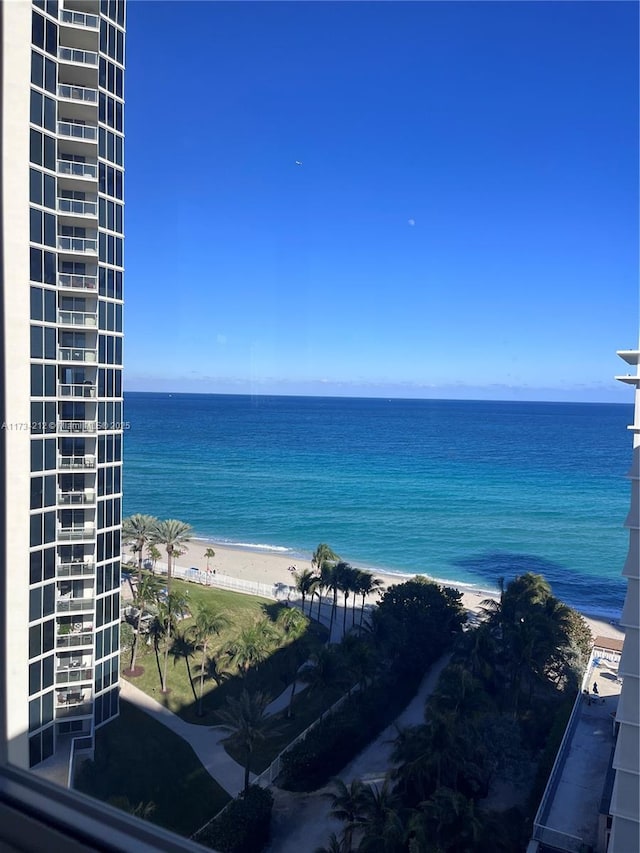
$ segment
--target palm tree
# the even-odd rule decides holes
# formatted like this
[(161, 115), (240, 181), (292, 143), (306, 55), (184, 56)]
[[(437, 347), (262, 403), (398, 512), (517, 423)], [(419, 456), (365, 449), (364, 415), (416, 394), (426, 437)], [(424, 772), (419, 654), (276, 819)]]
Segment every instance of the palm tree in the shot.
[[(349, 677), (340, 654), (332, 647), (325, 646), (311, 656), (312, 666), (304, 669), (300, 674), (300, 678), (309, 685), (309, 693), (317, 692), (323, 694), (335, 687), (347, 686), (349, 682)], [(319, 720), (323, 719), (324, 709), (320, 714)]]
[(134, 604), (138, 609), (137, 626), (133, 641), (131, 663), (129, 670), (124, 672), (126, 675), (133, 676), (141, 675), (144, 670), (136, 670), (136, 658), (140, 633), (141, 623), (144, 609), (146, 604), (158, 601), (158, 597), (161, 587), (161, 582), (152, 575), (145, 574), (139, 579), (134, 596)]
[(166, 694), (168, 692), (167, 687), (167, 668), (170, 645), (170, 641), (178, 619), (183, 617), (187, 606), (187, 595), (176, 592), (169, 592), (166, 598), (159, 606), (159, 620), (163, 626), (165, 643), (164, 662), (161, 683), (161, 692)]
[(351, 853), (351, 845), (347, 843), (345, 839), (340, 840), (335, 833), (331, 833), (328, 844), (327, 846), (319, 847), (313, 853)]
[(174, 667), (181, 658), (185, 660), (190, 687), (195, 701), (197, 701), (197, 696), (192, 675), (190, 663), (190, 659), (195, 655), (196, 647), (188, 632), (181, 632), (175, 631), (172, 644), (171, 643), (170, 653), (174, 660)]
[(181, 521), (173, 519), (160, 521), (155, 524), (152, 536), (153, 544), (161, 544), (165, 546), (167, 557), (167, 587), (170, 591), (172, 572), (172, 562), (175, 552), (180, 551), (180, 546), (190, 541), (192, 530), (191, 525)]
[(200, 693), (198, 703), (198, 716), (203, 716), (202, 703), (208, 646), (214, 636), (219, 636), (222, 631), (230, 626), (230, 620), (222, 611), (210, 605), (201, 604), (198, 608), (190, 633), (196, 647), (200, 647), (202, 651), (200, 678)]
[(321, 572), (323, 567), (327, 563), (337, 563), (340, 558), (326, 543), (320, 543), (317, 547), (312, 556), (311, 563), (312, 568)]
[(328, 589), (332, 590), (333, 594), (333, 598), (331, 612), (329, 630), (329, 641), (331, 641), (332, 630), (337, 608), (337, 602), (338, 590), (341, 588), (342, 578), (346, 570), (351, 570), (351, 566), (345, 562), (339, 562), (335, 565), (325, 564), (326, 570), (323, 568), (325, 575), (325, 584)]
[(382, 853), (404, 849), (403, 844), (405, 833), (405, 827), (399, 813), (402, 803), (400, 798), (391, 789), (389, 779), (385, 779), (383, 785), (379, 788), (375, 785), (364, 785), (359, 799), (360, 823), (364, 833), (358, 848), (359, 853)]
[(124, 519), (122, 523), (122, 534), (124, 542), (131, 543), (137, 555), (138, 565), (138, 576), (140, 582), (142, 575), (143, 550), (151, 541), (158, 522), (156, 518), (149, 515), (139, 514), (136, 514)]
[(221, 722), (222, 727), (231, 732), (231, 736), (238, 742), (245, 756), (244, 767), (244, 793), (246, 794), (249, 788), (251, 761), (255, 745), (266, 738), (269, 721), (265, 713), (270, 698), (261, 692), (250, 693), (244, 688), (239, 697), (227, 697), (227, 707), (218, 711), (218, 716)]
[(207, 571), (208, 572), (210, 567), (209, 562), (211, 558), (212, 560), (215, 556), (215, 552), (213, 548), (209, 547), (205, 550), (204, 555), (207, 561), (206, 565)]
[(161, 558), (161, 553), (157, 547), (151, 543), (147, 547), (147, 552), (149, 559), (151, 559), (154, 571), (155, 571), (157, 562)]
[[(356, 593), (362, 596), (359, 625), (362, 626), (365, 600), (372, 593), (381, 591), (384, 586), (384, 582), (380, 578), (376, 578), (371, 572), (365, 571), (360, 571), (358, 576)], [(355, 594), (354, 601), (355, 603)]]
[(348, 787), (341, 778), (337, 777), (331, 780), (335, 790), (322, 795), (330, 800), (330, 812), (332, 817), (342, 821), (346, 824), (343, 833), (343, 839), (349, 850), (351, 848), (354, 832), (359, 826), (361, 819), (361, 806), (364, 787), (362, 782), (358, 779), (353, 780)]
[(301, 593), (302, 605), (301, 607), (303, 614), (306, 597), (309, 593), (313, 596), (316, 577), (312, 571), (306, 569), (301, 572), (293, 574), (296, 584), (296, 590)]
[(230, 647), (230, 654), (242, 677), (246, 677), (251, 667), (256, 667), (269, 656), (277, 639), (277, 635), (271, 622), (267, 619), (263, 619), (258, 622), (242, 630)]
[(338, 573), (338, 589), (343, 593), (344, 597), (343, 628), (343, 638), (346, 634), (347, 606), (348, 598), (351, 593), (355, 589), (356, 575), (357, 570), (346, 563), (337, 565)]
[(308, 624), (307, 620), (300, 611), (295, 608), (283, 608), (277, 616), (276, 623), (282, 630), (291, 644), (286, 650), (289, 666), (286, 672), (287, 680), (285, 684), (289, 684), (289, 676), (291, 680), (291, 692), (286, 717), (290, 718), (292, 714), (292, 707), (297, 681), (298, 670), (307, 657), (307, 650), (304, 643), (299, 642), (306, 632)]

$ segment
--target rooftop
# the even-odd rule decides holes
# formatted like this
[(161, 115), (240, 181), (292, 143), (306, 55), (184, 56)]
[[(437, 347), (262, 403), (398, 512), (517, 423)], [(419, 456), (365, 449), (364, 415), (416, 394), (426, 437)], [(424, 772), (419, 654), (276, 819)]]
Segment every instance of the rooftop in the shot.
[[(584, 684), (588, 687), (589, 693), (584, 692), (574, 710), (538, 815), (534, 837), (557, 850), (578, 851), (584, 845), (596, 848), (598, 841), (599, 811), (614, 742), (614, 722), (621, 686), (618, 676), (618, 655), (611, 654), (608, 659), (597, 657), (597, 643)], [(606, 649), (613, 641), (607, 638), (597, 638), (607, 641)], [(597, 685), (598, 695), (593, 693), (594, 681)]]

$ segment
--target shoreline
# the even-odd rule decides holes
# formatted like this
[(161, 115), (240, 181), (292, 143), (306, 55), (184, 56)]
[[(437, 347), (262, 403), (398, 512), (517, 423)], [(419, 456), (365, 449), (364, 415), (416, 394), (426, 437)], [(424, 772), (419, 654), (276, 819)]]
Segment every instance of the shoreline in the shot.
[[(215, 551), (215, 557), (210, 560), (210, 569), (237, 578), (270, 584), (282, 583), (286, 585), (293, 585), (292, 574), (289, 569), (292, 565), (299, 571), (311, 568), (311, 553), (305, 554), (294, 550), (255, 543), (224, 543), (205, 537), (198, 536), (191, 539), (184, 554), (176, 559), (176, 565), (186, 569), (193, 567), (204, 570), (208, 564), (204, 554), (208, 547)], [(483, 599), (497, 599), (497, 590), (486, 589), (458, 581), (431, 577), (425, 573), (394, 572), (358, 567), (370, 572), (387, 586), (409, 580), (417, 574), (422, 574), (438, 584), (457, 589), (462, 595), (463, 604), (467, 610), (478, 614)], [(588, 623), (594, 636), (600, 635), (615, 639), (624, 639), (624, 631), (616, 624), (611, 623), (601, 616), (592, 615), (579, 611)], [(162, 562), (166, 557), (164, 550), (160, 547)], [(370, 596), (369, 601), (375, 600)]]

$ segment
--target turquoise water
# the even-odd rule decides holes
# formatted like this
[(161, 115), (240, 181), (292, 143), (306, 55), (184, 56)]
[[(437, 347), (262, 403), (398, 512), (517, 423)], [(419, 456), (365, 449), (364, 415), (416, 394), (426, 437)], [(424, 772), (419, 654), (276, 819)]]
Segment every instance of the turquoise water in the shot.
[(285, 397), (128, 393), (125, 399), (125, 416), (130, 425), (125, 435), (124, 512), (179, 518), (192, 524), (198, 535), (221, 542), (288, 550), (297, 558), (308, 557), (319, 542), (327, 542), (352, 565), (404, 573), (424, 572), (434, 577), (487, 589), (495, 589), (498, 578), (529, 570), (544, 573), (558, 596), (587, 613), (613, 619), (620, 615), (625, 587), (621, 574), (629, 538), (622, 525), (629, 507), (629, 485), (624, 476), (631, 462), (631, 405)]

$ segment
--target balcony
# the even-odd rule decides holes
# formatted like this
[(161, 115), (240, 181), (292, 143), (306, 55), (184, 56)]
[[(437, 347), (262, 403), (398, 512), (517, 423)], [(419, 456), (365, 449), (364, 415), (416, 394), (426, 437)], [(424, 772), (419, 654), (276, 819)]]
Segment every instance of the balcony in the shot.
[(96, 105), (98, 102), (98, 94), (97, 90), (92, 88), (65, 84), (59, 84), (57, 88), (57, 93), (59, 98), (66, 100)]
[(96, 386), (92, 383), (87, 384), (60, 384), (58, 387), (58, 396), (61, 397), (86, 398), (96, 398)]
[(98, 167), (96, 163), (83, 162), (79, 162), (62, 159), (57, 159), (57, 169), (58, 175), (75, 177), (89, 179), (97, 179), (98, 175)]
[(84, 681), (91, 681), (93, 678), (93, 668), (63, 668), (61, 667), (56, 669), (56, 675), (55, 682), (56, 686), (76, 683)]
[(57, 532), (57, 539), (61, 542), (68, 542), (88, 540), (93, 540), (95, 533), (95, 527), (92, 525), (83, 525), (85, 526), (69, 527), (58, 527)]
[(58, 349), (58, 360), (62, 361), (85, 362), (96, 362), (96, 348), (70, 348), (64, 347)]
[(59, 47), (58, 52), (58, 57), (61, 61), (93, 67), (97, 67), (98, 63), (98, 56), (97, 52), (83, 50), (65, 47)]
[(59, 250), (67, 252), (96, 255), (98, 254), (97, 239), (76, 237), (58, 236), (57, 246)]
[(97, 430), (97, 422), (94, 420), (66, 420), (58, 422), (58, 432), (70, 434), (94, 434)]
[(63, 8), (59, 13), (59, 21), (63, 24), (70, 24), (74, 26), (82, 27), (93, 30), (98, 30), (99, 26), (99, 17), (95, 15), (69, 10)]
[(71, 562), (67, 563), (58, 563), (56, 570), (56, 577), (60, 579), (64, 578), (83, 577), (95, 575), (95, 564), (86, 562)]
[(63, 273), (59, 273), (57, 279), (59, 288), (71, 289), (75, 291), (97, 291), (97, 276), (87, 275), (79, 275)]
[(87, 490), (75, 492), (58, 492), (58, 505), (63, 506), (82, 506), (94, 504), (96, 502), (95, 491), (91, 489), (87, 489)]
[(61, 631), (59, 627), (56, 637), (56, 647), (60, 649), (63, 648), (93, 647), (94, 637), (92, 625), (88, 625), (82, 630), (73, 630)]
[(95, 455), (87, 455), (83, 456), (58, 456), (58, 468), (62, 470), (87, 470), (94, 469), (96, 465)]
[(91, 201), (62, 198), (58, 198), (57, 207), (59, 213), (68, 214), (76, 216), (89, 217), (97, 218), (97, 202)]
[(57, 701), (55, 707), (55, 715), (56, 719), (79, 716), (85, 716), (93, 713), (93, 703), (85, 701), (85, 697), (82, 693), (68, 691), (70, 692), (59, 692), (57, 696)]
[(97, 126), (90, 124), (82, 124), (69, 121), (59, 121), (57, 124), (57, 132), (59, 136), (67, 138), (93, 142), (97, 141)]
[(60, 311), (58, 314), (58, 323), (62, 325), (75, 327), (88, 326), (93, 328), (97, 327), (97, 312), (67, 311)]
[(94, 610), (94, 597), (89, 598), (60, 598), (56, 600), (56, 614), (93, 611)]

